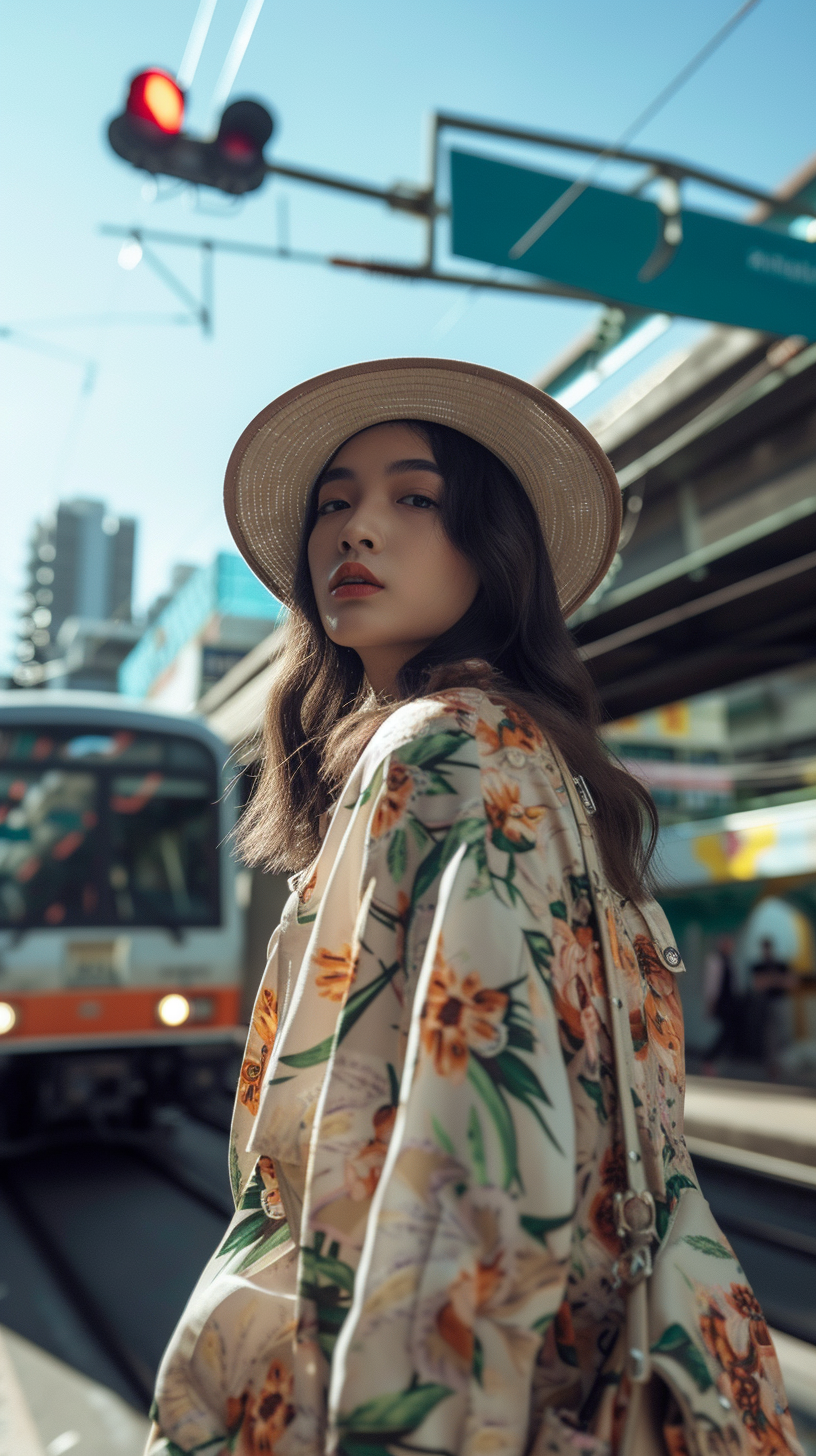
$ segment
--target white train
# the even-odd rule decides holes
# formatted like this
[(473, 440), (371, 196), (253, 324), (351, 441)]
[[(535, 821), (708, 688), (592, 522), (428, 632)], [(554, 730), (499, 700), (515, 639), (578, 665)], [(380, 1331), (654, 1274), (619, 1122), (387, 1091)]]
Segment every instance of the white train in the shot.
[(81, 1117), (136, 1120), (162, 1099), (196, 1102), (232, 1078), (243, 1033), (239, 1026), (243, 932), (229, 837), (237, 812), (224, 745), (205, 725), (106, 694), (14, 691), (0, 696), (0, 1139)]

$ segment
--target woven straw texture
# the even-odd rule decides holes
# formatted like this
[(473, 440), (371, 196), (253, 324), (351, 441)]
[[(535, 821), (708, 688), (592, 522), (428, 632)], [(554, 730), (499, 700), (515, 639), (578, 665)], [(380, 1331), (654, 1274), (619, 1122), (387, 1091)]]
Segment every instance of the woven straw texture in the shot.
[(589, 596), (606, 573), (617, 548), (621, 519), (620, 491), (610, 462), (585, 428), (546, 394), (511, 376), (459, 361), (410, 358), (369, 362), (321, 375), (286, 393), (263, 410), (244, 431), (231, 456), (225, 482), (225, 511), (237, 546), (257, 576), (281, 601), (290, 604), (302, 525), (310, 489), (331, 456), (347, 438), (365, 428), (391, 420), (413, 418), (450, 425), (487, 446), (511, 469), (527, 492), (542, 523), (564, 615), (568, 616)]

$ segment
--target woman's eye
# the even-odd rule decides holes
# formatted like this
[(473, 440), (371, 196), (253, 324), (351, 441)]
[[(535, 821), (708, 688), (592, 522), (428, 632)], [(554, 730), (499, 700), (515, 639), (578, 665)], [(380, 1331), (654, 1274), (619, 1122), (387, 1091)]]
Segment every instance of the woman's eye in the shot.
[(347, 508), (348, 503), (341, 499), (332, 499), (321, 504), (317, 511), (318, 516), (323, 516)]
[(407, 503), (412, 506), (422, 509), (433, 509), (437, 507), (437, 502), (432, 498), (420, 493), (411, 493), (401, 498), (401, 503)]

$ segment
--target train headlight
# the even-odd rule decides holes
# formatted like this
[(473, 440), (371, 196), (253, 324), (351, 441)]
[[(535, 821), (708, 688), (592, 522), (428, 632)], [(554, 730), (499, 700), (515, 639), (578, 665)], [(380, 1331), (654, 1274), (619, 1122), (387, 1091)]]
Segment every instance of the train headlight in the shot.
[(4, 1035), (12, 1031), (17, 1023), (17, 1013), (14, 1007), (9, 1003), (4, 1001), (0, 1001), (0, 1036)]
[(161, 998), (156, 1008), (158, 1018), (165, 1026), (172, 1027), (182, 1026), (189, 1018), (191, 1013), (190, 1003), (186, 997), (178, 993), (171, 993)]

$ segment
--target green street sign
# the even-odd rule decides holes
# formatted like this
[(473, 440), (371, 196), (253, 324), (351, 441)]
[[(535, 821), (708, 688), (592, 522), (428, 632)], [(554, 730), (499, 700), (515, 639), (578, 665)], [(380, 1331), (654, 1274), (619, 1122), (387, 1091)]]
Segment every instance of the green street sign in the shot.
[(531, 273), (613, 302), (648, 310), (816, 340), (816, 245), (778, 233), (694, 211), (682, 211), (682, 241), (659, 272), (649, 275), (663, 236), (663, 216), (654, 203), (609, 189), (589, 186), (517, 263), (509, 257), (513, 246), (571, 184), (569, 179), (467, 153), (451, 152), (452, 251), (459, 256)]

